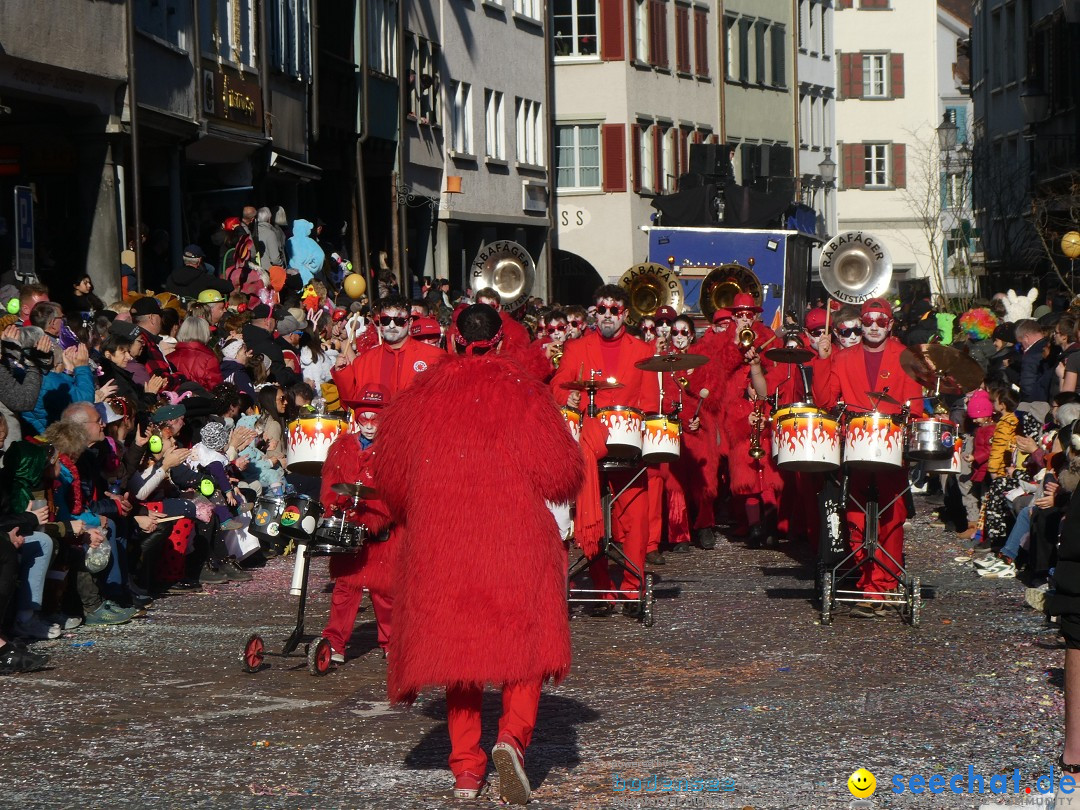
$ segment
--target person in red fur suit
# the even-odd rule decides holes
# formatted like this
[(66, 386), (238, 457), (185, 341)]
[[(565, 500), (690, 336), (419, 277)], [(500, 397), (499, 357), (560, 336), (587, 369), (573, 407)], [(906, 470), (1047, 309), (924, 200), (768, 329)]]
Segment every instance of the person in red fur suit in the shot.
[[(332, 554), (329, 563), (329, 573), (335, 580), (329, 620), (322, 634), (331, 644), (333, 662), (344, 663), (346, 646), (350, 638), (365, 587), (369, 593), (376, 621), (378, 646), (386, 653), (391, 633), (393, 582), (392, 569), (393, 556), (400, 543), (400, 528), (391, 527), (387, 507), (378, 499), (363, 500), (354, 509), (352, 499), (335, 493), (331, 487), (337, 483), (358, 483), (373, 487), (374, 442), (380, 413), (390, 400), (389, 391), (382, 385), (370, 384), (363, 389), (352, 421), (358, 431), (341, 433), (329, 449), (322, 473), (320, 499), (329, 514), (345, 514), (350, 522), (362, 524), (368, 529), (368, 540), (357, 554)], [(377, 540), (388, 530), (390, 536), (384, 541)]]
[(501, 318), (504, 337), (502, 351), (517, 350), (531, 343), (532, 339), (526, 327), (502, 308), (502, 298), (499, 292), (493, 288), (487, 287), (478, 291), (475, 298), (476, 303), (488, 305), (495, 309)]
[(382, 415), (374, 471), (376, 486), (396, 523), (402, 526), (401, 549), (395, 560), (394, 632), (390, 636), (388, 690), (393, 703), (411, 702), (424, 687), (445, 687), (455, 796), (473, 799), (486, 789), (487, 757), (480, 747), (483, 685), (501, 685), (503, 704), (497, 743), (492, 751), (503, 801), (525, 805), (531, 792), (522, 761), (535, 725), (542, 682), (561, 680), (569, 670), (571, 652), (566, 597), (567, 554), (548, 504), (573, 501), (584, 475), (582, 454), (546, 385), (495, 351), (503, 335), (499, 315), (488, 305), (472, 305), (457, 320), (458, 355), (449, 357), (400, 393)]

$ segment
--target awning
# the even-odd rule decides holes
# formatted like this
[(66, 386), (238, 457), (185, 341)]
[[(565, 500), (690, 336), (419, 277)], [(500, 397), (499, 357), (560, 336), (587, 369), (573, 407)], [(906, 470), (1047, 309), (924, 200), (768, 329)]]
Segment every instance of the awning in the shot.
[(303, 181), (310, 181), (319, 180), (322, 175), (322, 168), (318, 166), (295, 159), (276, 151), (272, 151), (269, 164), (270, 170), (297, 178)]
[(257, 133), (248, 134), (208, 126), (206, 132), (199, 140), (187, 145), (185, 149), (185, 157), (188, 162), (214, 164), (224, 164), (237, 163), (246, 159), (257, 149), (267, 144), (269, 139)]

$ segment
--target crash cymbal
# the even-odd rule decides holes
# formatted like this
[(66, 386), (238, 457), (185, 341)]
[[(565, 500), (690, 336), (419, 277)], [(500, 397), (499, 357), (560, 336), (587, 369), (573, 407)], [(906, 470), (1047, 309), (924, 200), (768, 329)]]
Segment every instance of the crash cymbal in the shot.
[(373, 499), (377, 497), (377, 493), (375, 489), (359, 483), (338, 483), (331, 486), (331, 490), (340, 495), (364, 499)]
[(905, 350), (901, 355), (901, 365), (906, 374), (930, 391), (936, 390), (940, 376), (940, 393), (949, 394), (965, 394), (979, 387), (985, 377), (985, 373), (978, 363), (960, 350), (940, 344), (921, 344)]
[(646, 371), (664, 372), (669, 371), (679, 371), (693, 369), (703, 365), (708, 362), (709, 358), (703, 355), (695, 354), (671, 354), (667, 355), (657, 355), (635, 363), (636, 368)]
[(812, 360), (817, 354), (810, 350), (796, 347), (784, 347), (767, 350), (763, 355), (768, 359), (777, 363), (801, 364)]
[(878, 392), (870, 391), (867, 395), (870, 399), (898, 406), (902, 404), (897, 400), (889, 395), (885, 392)]
[(587, 379), (585, 380), (575, 380), (562, 383), (560, 387), (565, 390), (590, 391), (604, 390), (622, 388), (624, 385), (613, 380), (597, 379)]

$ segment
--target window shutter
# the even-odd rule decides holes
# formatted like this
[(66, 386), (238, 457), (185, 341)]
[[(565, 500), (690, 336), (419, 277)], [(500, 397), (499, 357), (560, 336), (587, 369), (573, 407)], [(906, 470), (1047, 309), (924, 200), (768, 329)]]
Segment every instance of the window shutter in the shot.
[(906, 188), (906, 144), (893, 144), (891, 149), (892, 155), (892, 166), (893, 188)]
[(853, 0), (837, 0), (836, 9), (839, 10), (849, 9), (853, 7)]
[(698, 76), (705, 77), (709, 76), (708, 31), (707, 12), (701, 9), (694, 9), (695, 37), (695, 69)]
[(623, 14), (622, 0), (600, 0), (599, 10), (600, 14), (601, 58), (604, 61), (621, 61), (625, 57)]
[(625, 124), (604, 124), (601, 130), (603, 171), (602, 185), (604, 192), (625, 192), (627, 188), (626, 177)]
[(859, 189), (864, 187), (864, 165), (865, 150), (862, 144), (842, 144), (843, 162), (843, 189)]
[(691, 69), (690, 55), (689, 26), (690, 9), (684, 6), (676, 4), (675, 9), (676, 60), (677, 71), (685, 73), (689, 73)]
[(640, 192), (642, 187), (641, 169), (641, 125), (634, 124), (631, 129), (632, 139), (631, 147), (632, 153), (632, 171), (633, 191)]
[(658, 49), (659, 51), (657, 32), (658, 34), (658, 0), (647, 0), (648, 10), (648, 37), (649, 47), (648, 62), (653, 65), (657, 65), (659, 57)]
[(653, 126), (653, 176), (651, 186), (653, 190), (658, 192), (662, 190), (664, 177), (663, 144), (664, 133), (660, 125)]
[(688, 143), (693, 139), (693, 131), (684, 128), (680, 128), (678, 141), (679, 147), (679, 155), (677, 163), (677, 176), (688, 173)]
[(637, 7), (636, 0), (626, 0), (626, 17), (627, 23), (626, 28), (628, 36), (627, 57), (628, 61), (633, 61), (642, 58), (642, 55), (637, 53), (636, 49)]
[(904, 87), (904, 55), (901, 53), (890, 54), (890, 76), (891, 98), (903, 98), (905, 90)]
[(852, 75), (854, 68), (854, 64), (858, 59), (861, 66), (861, 56), (856, 53), (842, 53), (839, 55), (840, 77), (839, 88), (839, 100), (850, 98), (858, 98), (861, 94), (861, 79), (856, 90)]

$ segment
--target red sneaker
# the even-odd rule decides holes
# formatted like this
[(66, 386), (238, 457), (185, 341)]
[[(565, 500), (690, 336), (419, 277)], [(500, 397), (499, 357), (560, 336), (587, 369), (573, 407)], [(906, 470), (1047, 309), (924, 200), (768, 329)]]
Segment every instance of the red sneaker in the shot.
[(483, 795), (489, 787), (489, 784), (485, 778), (471, 772), (466, 772), (456, 777), (454, 792), (454, 797), (460, 799), (476, 799)]
[(499, 784), (500, 798), (509, 804), (524, 805), (528, 803), (531, 793), (529, 782), (524, 770), (523, 756), (516, 746), (507, 742), (499, 742), (493, 747), (491, 757), (499, 775)]

